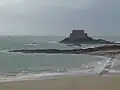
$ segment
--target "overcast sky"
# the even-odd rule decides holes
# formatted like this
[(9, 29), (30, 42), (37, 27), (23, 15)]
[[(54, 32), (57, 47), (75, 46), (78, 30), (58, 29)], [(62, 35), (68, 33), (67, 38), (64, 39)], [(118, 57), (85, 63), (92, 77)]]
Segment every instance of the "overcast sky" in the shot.
[(120, 35), (120, 9), (120, 0), (0, 0), (0, 34), (3, 35), (8, 35), (6, 34), (15, 35), (67, 35), (71, 32), (72, 28), (84, 29), (89, 35)]

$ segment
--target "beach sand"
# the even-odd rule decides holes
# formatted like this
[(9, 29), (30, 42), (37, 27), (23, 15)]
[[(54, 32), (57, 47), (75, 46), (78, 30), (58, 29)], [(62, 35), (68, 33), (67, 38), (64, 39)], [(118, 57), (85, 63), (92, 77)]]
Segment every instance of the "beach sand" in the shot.
[(0, 83), (0, 90), (120, 90), (120, 76), (107, 77), (103, 76), (75, 76), (77, 77), (73, 76), (74, 77), (70, 76), (66, 76), (58, 79), (44, 80), (40, 80), (26, 81), (12, 82), (8, 82)]

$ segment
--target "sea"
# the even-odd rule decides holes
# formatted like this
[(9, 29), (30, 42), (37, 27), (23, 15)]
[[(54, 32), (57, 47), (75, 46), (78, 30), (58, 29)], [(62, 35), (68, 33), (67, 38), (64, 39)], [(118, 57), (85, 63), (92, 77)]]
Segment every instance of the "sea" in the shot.
[[(93, 64), (97, 66), (97, 62), (102, 61), (106, 59), (105, 57), (101, 57), (95, 56), (86, 55), (64, 54), (32, 54), (16, 53), (12, 53), (8, 52), (8, 50), (15, 49), (67, 49), (82, 48), (86, 48), (95, 45), (88, 45), (90, 44), (84, 45), (81, 46), (83, 47), (73, 46), (67, 46), (63, 44), (60, 44), (57, 42), (65, 38), (64, 36), (0, 36), (0, 77), (9, 75), (11, 73), (21, 73), (25, 75), (25, 71), (27, 73), (37, 74), (44, 73), (44, 75), (46, 75), (45, 73), (49, 73), (49, 74), (57, 71), (57, 70), (61, 71), (65, 69), (80, 70), (80, 68), (83, 64), (87, 65), (88, 64)], [(120, 42), (120, 36), (112, 36), (102, 37), (98, 36), (100, 37), (93, 37), (96, 38), (100, 38), (108, 40)], [(32, 45), (34, 46), (29, 45), (34, 41), (36, 41), (37, 45)], [(116, 61), (118, 65), (118, 67), (120, 62), (118, 58)]]

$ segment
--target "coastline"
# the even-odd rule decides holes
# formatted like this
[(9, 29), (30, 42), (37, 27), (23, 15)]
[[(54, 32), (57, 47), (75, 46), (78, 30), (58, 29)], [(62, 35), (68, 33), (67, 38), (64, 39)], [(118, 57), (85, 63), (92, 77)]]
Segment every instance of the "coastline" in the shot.
[[(9, 78), (3, 77), (2, 76), (2, 80), (0, 82), (12, 82), (13, 81), (14, 82), (19, 81), (23, 81), (36, 80), (51, 79), (52, 77), (52, 79), (61, 77), (62, 75), (62, 77), (67, 76), (72, 76), (70, 77), (74, 76), (78, 76), (91, 75), (95, 75), (95, 72), (90, 73), (87, 71), (86, 70), (81, 72), (80, 69), (76, 68), (75, 70), (69, 72), (65, 72), (61, 73), (62, 72), (58, 73), (54, 72), (55, 73), (45, 73), (41, 74), (43, 73), (35, 74), (29, 74), (25, 76), (19, 76), (21, 77), (18, 76), (15, 80), (14, 77), (9, 77), (11, 78), (7, 77)], [(93, 52), (95, 53), (91, 55), (92, 54), (86, 54), (93, 57), (101, 58), (101, 61), (108, 59), (108, 56), (106, 55), (99, 55), (97, 51), (97, 53)], [(94, 63), (94, 64), (98, 62), (99, 61), (94, 61), (96, 62), (92, 62), (90, 63)], [(120, 55), (116, 55), (119, 57), (120, 59)], [(114, 72), (114, 71), (115, 70), (111, 71)], [(84, 55), (86, 55), (85, 53)], [(90, 64), (89, 62), (88, 64)], [(117, 72), (116, 70), (115, 72)]]
[[(23, 80), (14, 81), (10, 82), (0, 82), (0, 90), (74, 90), (72, 89), (79, 90), (81, 89), (86, 90), (111, 90), (115, 89), (116, 90), (120, 90), (119, 84), (120, 82), (120, 74), (118, 73), (114, 73), (113, 75), (109, 74), (108, 75), (107, 77), (106, 75), (101, 77), (94, 74), (81, 75), (78, 73), (75, 75), (63, 75), (56, 77), (56, 76), (45, 78), (47, 79), (43, 78), (45, 77), (41, 78), (40, 77)], [(98, 57), (103, 59), (107, 59), (111, 53), (101, 52), (96, 52), (92, 53), (86, 54), (94, 57)], [(101, 53), (106, 53), (103, 55), (99, 54)], [(116, 57), (120, 58), (120, 54)]]

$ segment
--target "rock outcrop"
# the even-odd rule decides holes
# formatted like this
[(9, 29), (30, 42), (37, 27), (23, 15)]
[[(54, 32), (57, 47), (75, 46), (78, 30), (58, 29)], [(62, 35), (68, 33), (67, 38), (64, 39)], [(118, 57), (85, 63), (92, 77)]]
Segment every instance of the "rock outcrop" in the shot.
[(55, 49), (37, 49), (31, 50), (27, 49), (13, 50), (9, 50), (9, 52), (15, 52), (28, 53), (46, 53), (51, 54), (56, 53), (69, 54), (86, 54), (91, 52), (102, 51), (111, 50), (115, 50), (120, 49), (120, 45), (104, 45), (106, 46), (101, 46), (92, 48), (80, 49), (73, 49), (69, 50), (65, 49), (67, 50)]
[(109, 41), (101, 39), (94, 39), (88, 36), (87, 33), (84, 33), (84, 30), (73, 30), (69, 37), (65, 38), (65, 39), (60, 41), (59, 43), (68, 44), (113, 44), (114, 42)]

